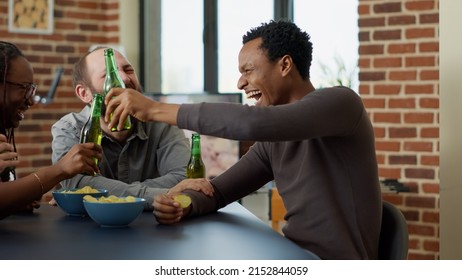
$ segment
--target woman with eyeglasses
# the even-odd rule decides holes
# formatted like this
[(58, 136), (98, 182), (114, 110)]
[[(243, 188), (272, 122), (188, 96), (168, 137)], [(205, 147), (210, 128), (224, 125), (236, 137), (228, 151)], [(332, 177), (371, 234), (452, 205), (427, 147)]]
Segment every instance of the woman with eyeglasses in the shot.
[(80, 173), (88, 173), (92, 174), (99, 171), (92, 158), (96, 157), (101, 160), (101, 147), (93, 143), (88, 143), (75, 145), (61, 160), (54, 165), (42, 168), (33, 173), (22, 178), (16, 178), (15, 168), (20, 164), (14, 140), (14, 130), (24, 118), (24, 113), (35, 103), (34, 98), (37, 87), (33, 82), (33, 70), (30, 63), (15, 45), (4, 41), (0, 41), (0, 145), (0, 219), (19, 210), (38, 208), (38, 202), (43, 194), (50, 190), (61, 181), (72, 177)]

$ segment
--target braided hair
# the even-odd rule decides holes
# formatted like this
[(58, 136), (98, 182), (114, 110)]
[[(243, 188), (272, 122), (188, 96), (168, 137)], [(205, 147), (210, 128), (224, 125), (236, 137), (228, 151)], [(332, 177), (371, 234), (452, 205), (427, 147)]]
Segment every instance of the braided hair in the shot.
[[(6, 108), (8, 105), (6, 95), (7, 97), (6, 86), (7, 76), (11, 60), (17, 57), (24, 57), (23, 53), (19, 49), (17, 46), (11, 43), (3, 41), (0, 41), (0, 84), (3, 89), (3, 94), (2, 101), (0, 105), (1, 114), (0, 127), (0, 133), (5, 135), (7, 139), (8, 143), (12, 144), (14, 148), (14, 152), (17, 152), (16, 147), (14, 139), (14, 127), (7, 127), (7, 118), (11, 117), (7, 115)], [(4, 169), (6, 170), (0, 174), (0, 178), (2, 182), (9, 181), (10, 177), (10, 171), (13, 175), (14, 179), (16, 178), (15, 170), (8, 170)]]

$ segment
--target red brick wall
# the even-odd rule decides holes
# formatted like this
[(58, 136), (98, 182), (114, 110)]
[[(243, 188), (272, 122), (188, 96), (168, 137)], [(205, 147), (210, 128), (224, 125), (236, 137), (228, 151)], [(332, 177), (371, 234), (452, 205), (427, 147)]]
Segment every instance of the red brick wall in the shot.
[(57, 89), (56, 95), (53, 103), (48, 105), (34, 105), (26, 114), (26, 118), (15, 132), (16, 143), (20, 156), (21, 164), (17, 171), (19, 176), (27, 174), (40, 167), (51, 164), (51, 142), (52, 138), (50, 130), (53, 123), (65, 114), (71, 111), (80, 111), (84, 104), (74, 95), (72, 84), (72, 68), (77, 59), (83, 55), (91, 45), (109, 43), (115, 44), (119, 42), (119, 0), (54, 0), (54, 32), (50, 35), (8, 33), (8, 0), (0, 0), (0, 39), (17, 44), (32, 64), (35, 72), (34, 77), (39, 86), (38, 95), (46, 95), (54, 77), (55, 69), (59, 66), (64, 67), (64, 73)]
[(438, 0), (391, 0), (387, 1), (371, 0), (359, 0), (359, 46), (360, 85), (359, 90), (369, 113), (375, 129), (377, 154), (379, 162), (379, 174), (381, 178), (397, 178), (412, 189), (410, 193), (384, 194), (385, 199), (397, 205), (405, 215), (409, 226), (410, 240), (409, 259), (439, 259), (439, 46), (438, 35), (439, 19)]

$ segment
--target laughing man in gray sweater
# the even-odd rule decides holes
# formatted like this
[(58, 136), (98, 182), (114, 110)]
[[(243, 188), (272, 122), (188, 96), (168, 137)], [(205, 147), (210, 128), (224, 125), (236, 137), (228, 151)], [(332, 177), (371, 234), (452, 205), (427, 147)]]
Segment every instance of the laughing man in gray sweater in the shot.
[(255, 191), (273, 179), (287, 209), (285, 218), (287, 222), (283, 230), (284, 236), (323, 259), (377, 259), (382, 206), (380, 192), (373, 129), (360, 96), (349, 88), (338, 87), (315, 89), (308, 76), (312, 58), (312, 45), (308, 34), (302, 31), (294, 23), (270, 21), (250, 30), (243, 38), (243, 46), (239, 54), (239, 68), (241, 75), (238, 81), (239, 89), (244, 90), (248, 98), (257, 99), (256, 106), (233, 104), (167, 104), (155, 102), (130, 89), (112, 91), (107, 98), (108, 110), (106, 117), (114, 110), (116, 116), (110, 126), (121, 125), (128, 114), (144, 121), (161, 121), (204, 134), (233, 139), (257, 141), (240, 161), (222, 174), (210, 181), (203, 179), (185, 180), (168, 192), (172, 193), (184, 184), (195, 185), (199, 188), (214, 188), (213, 197), (189, 190), (185, 191), (192, 199), (192, 205), (183, 210), (168, 196), (156, 196), (154, 200), (154, 214), (158, 222), (166, 224), (176, 223), (183, 219), (215, 211)]

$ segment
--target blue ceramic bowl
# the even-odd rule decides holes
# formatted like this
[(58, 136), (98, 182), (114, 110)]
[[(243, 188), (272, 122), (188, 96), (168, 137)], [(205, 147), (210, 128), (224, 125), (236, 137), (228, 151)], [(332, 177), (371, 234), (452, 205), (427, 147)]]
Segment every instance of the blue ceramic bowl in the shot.
[(104, 227), (123, 227), (128, 225), (134, 221), (142, 212), (146, 201), (142, 198), (135, 198), (135, 201), (131, 202), (93, 202), (85, 201), (83, 202), (84, 206), (87, 211), (88, 215), (97, 223)]
[(83, 216), (87, 215), (87, 213), (83, 203), (83, 198), (86, 194), (95, 197), (107, 196), (108, 191), (104, 189), (98, 189), (99, 193), (74, 193), (64, 192), (61, 190), (52, 192), (53, 197), (59, 207), (70, 216)]

